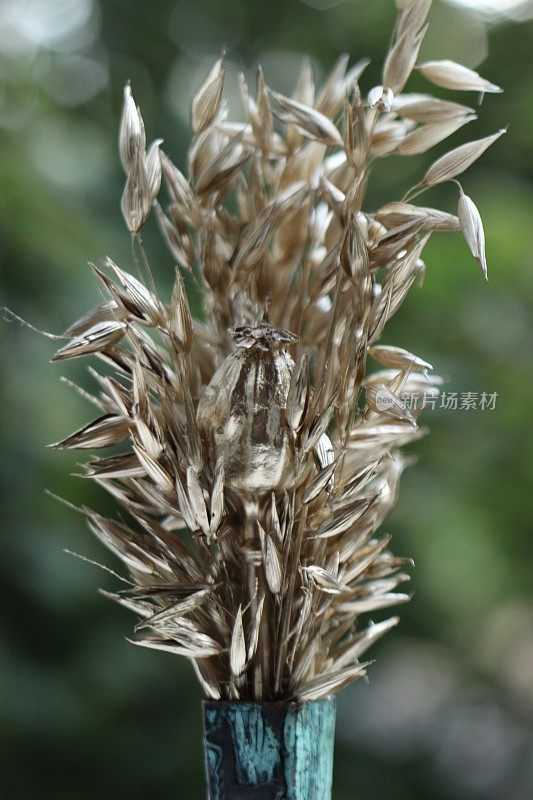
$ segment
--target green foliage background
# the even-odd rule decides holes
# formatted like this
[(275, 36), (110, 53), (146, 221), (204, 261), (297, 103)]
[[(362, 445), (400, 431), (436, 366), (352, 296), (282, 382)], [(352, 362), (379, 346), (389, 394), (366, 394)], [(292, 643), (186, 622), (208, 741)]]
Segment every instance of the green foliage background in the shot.
[[(459, 234), (434, 236), (426, 251), (427, 275), (424, 287), (414, 289), (383, 340), (418, 353), (451, 379), (445, 391), (498, 393), (495, 410), (427, 411), (431, 435), (413, 448), (419, 462), (405, 474), (399, 505), (386, 527), (394, 534), (396, 552), (414, 556), (413, 601), (401, 609), (402, 625), (375, 648), (369, 683), (359, 682), (340, 696), (334, 800), (526, 800), (533, 795), (533, 606), (531, 600), (531, 330), (533, 199), (532, 21), (502, 18), (487, 19), (435, 0), (423, 58), (456, 58), (506, 88), (504, 94), (486, 97), (476, 122), (455, 136), (452, 144), (486, 135), (509, 123), (509, 131), (464, 178), (464, 187), (480, 207), (486, 228), (490, 283), (486, 285)], [(39, 327), (59, 331), (100, 297), (86, 264), (107, 255), (131, 270), (130, 242), (118, 208), (123, 180), (115, 147), (123, 84), (130, 77), (151, 138), (163, 135), (167, 152), (182, 165), (188, 138), (188, 101), (212, 60), (227, 44), (231, 108), (237, 108), (237, 74), (262, 61), (269, 83), (290, 92), (303, 52), (312, 57), (320, 77), (342, 51), (373, 58), (361, 84), (367, 89), (377, 83), (395, 9), (390, 0), (154, 0), (145, 3), (122, 0), (4, 0), (0, 7), (0, 256), (3, 303)], [(0, 797), (12, 800), (154, 800), (203, 797), (199, 692), (187, 662), (127, 645), (133, 618), (97, 595), (96, 587), (113, 588), (114, 579), (63, 553), (64, 547), (113, 564), (91, 539), (80, 517), (44, 496), (44, 489), (111, 512), (110, 502), (91, 485), (68, 474), (76, 471), (76, 455), (46, 451), (45, 445), (66, 435), (88, 417), (86, 404), (58, 380), (63, 372), (89, 386), (85, 363), (48, 367), (53, 344), (14, 324), (2, 324), (2, 493), (0, 691)], [(388, 159), (376, 169), (368, 206), (397, 198), (419, 177), (433, 156)], [(145, 236), (156, 278), (165, 288), (174, 269), (150, 222)], [(454, 211), (456, 189), (444, 185), (423, 200)], [(410, 91), (431, 90), (419, 77), (412, 78)]]

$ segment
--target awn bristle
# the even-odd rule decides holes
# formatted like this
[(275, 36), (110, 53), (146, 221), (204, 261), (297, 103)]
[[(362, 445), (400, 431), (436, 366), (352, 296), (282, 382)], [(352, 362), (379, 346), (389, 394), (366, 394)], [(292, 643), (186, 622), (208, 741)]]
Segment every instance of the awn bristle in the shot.
[[(94, 272), (110, 299), (87, 313), (66, 331), (67, 343), (55, 354), (55, 361), (96, 353), (111, 374), (91, 372), (100, 389), (97, 398), (82, 391), (98, 407), (99, 417), (54, 446), (58, 448), (103, 448), (124, 444), (123, 451), (87, 461), (84, 473), (112, 494), (129, 519), (125, 523), (85, 510), (91, 532), (128, 567), (128, 587), (109, 596), (138, 615), (136, 644), (188, 656), (207, 697), (236, 699), (317, 698), (338, 690), (366, 672), (361, 658), (372, 643), (399, 621), (397, 616), (359, 628), (359, 615), (407, 602), (405, 560), (390, 554), (388, 536), (376, 533), (396, 500), (400, 476), (408, 460), (399, 449), (423, 435), (416, 421), (422, 407), (407, 409), (405, 395), (435, 396), (439, 379), (429, 379), (430, 363), (398, 347), (377, 344), (387, 323), (425, 268), (420, 256), (432, 232), (463, 230), (469, 248), (486, 272), (482, 222), (474, 202), (460, 190), (458, 216), (407, 202), (432, 185), (458, 177), (500, 133), (459, 146), (437, 159), (405, 197), (371, 212), (363, 207), (370, 165), (375, 158), (422, 153), (476, 117), (472, 108), (428, 95), (403, 93), (424, 34), (430, 1), (401, 2), (393, 41), (383, 69), (383, 83), (363, 98), (357, 83), (367, 61), (350, 68), (343, 56), (319, 91), (307, 60), (292, 98), (271, 91), (259, 69), (255, 97), (241, 80), (247, 124), (229, 122), (223, 98), (224, 64), (218, 59), (192, 102), (192, 138), (185, 177), (155, 141), (147, 150), (143, 120), (127, 85), (120, 131), (120, 156), (127, 178), (121, 206), (146, 280), (137, 279), (108, 260)], [(171, 302), (156, 296), (139, 233), (152, 208), (177, 267)], [(450, 88), (489, 92), (499, 89), (472, 71), (450, 61), (432, 61), (416, 67), (430, 82)], [(182, 271), (198, 282), (203, 304), (202, 320), (191, 317)], [(162, 176), (171, 202), (165, 212), (157, 202)], [(384, 368), (366, 375), (368, 356)]]

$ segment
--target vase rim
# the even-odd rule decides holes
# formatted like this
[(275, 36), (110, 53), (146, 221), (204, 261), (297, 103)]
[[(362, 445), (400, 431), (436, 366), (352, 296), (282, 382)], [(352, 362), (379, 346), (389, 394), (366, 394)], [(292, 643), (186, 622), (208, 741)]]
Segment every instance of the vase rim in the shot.
[(299, 700), (296, 698), (291, 698), (275, 700), (266, 700), (262, 701), (250, 700), (243, 700), (239, 699), (233, 700), (222, 699), (218, 700), (212, 699), (202, 699), (202, 707), (214, 706), (216, 707), (231, 706), (258, 706), (263, 707), (267, 706), (272, 707), (284, 707), (289, 706), (295, 708), (308, 705), (327, 702), (335, 704), (337, 699), (333, 694), (328, 696), (312, 700)]

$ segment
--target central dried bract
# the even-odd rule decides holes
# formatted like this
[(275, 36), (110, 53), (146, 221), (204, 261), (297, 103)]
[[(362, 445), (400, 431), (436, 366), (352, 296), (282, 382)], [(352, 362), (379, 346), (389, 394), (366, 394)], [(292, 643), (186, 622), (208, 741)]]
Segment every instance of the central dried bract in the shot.
[(197, 414), (198, 426), (208, 442), (215, 462), (223, 466), (226, 486), (236, 491), (251, 494), (263, 493), (294, 483), (295, 454), (294, 437), (286, 418), (287, 400), (294, 362), (283, 346), (299, 337), (263, 324), (254, 328), (245, 326), (234, 329), (232, 333), (236, 346), (235, 352), (229, 355), (213, 376), (200, 401)]

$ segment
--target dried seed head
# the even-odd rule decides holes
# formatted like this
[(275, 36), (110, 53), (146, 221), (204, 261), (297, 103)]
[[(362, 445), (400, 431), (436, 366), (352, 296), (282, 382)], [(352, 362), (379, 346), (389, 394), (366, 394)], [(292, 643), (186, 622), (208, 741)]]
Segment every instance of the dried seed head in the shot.
[[(121, 206), (129, 229), (137, 235), (155, 202), (157, 220), (172, 257), (194, 282), (202, 313), (193, 321), (182, 277), (178, 270), (170, 304), (159, 298), (139, 236), (132, 243), (149, 287), (110, 261), (94, 272), (109, 299), (80, 317), (68, 330), (54, 361), (96, 352), (109, 374), (90, 371), (99, 393), (73, 387), (98, 409), (98, 417), (54, 445), (58, 449), (121, 446), (121, 452), (90, 459), (82, 471), (117, 500), (129, 524), (86, 512), (91, 532), (126, 565), (125, 588), (112, 598), (138, 615), (137, 644), (189, 657), (205, 693), (215, 699), (250, 700), (323, 697), (365, 674), (357, 658), (398, 620), (361, 627), (357, 616), (409, 600), (409, 595), (398, 591), (407, 561), (393, 556), (378, 530), (396, 502), (401, 473), (408, 462), (399, 449), (425, 434), (415, 421), (437, 393), (442, 379), (427, 376), (431, 364), (401, 348), (377, 343), (386, 324), (426, 269), (420, 255), (432, 232), (462, 229), (471, 251), (486, 271), (482, 222), (472, 201), (461, 191), (458, 216), (406, 201), (431, 186), (461, 174), (499, 134), (457, 148), (438, 159), (402, 202), (386, 202), (375, 212), (368, 209), (367, 188), (374, 160), (395, 153), (405, 156), (426, 152), (475, 116), (472, 108), (425, 94), (403, 94), (425, 30), (431, 0), (397, 0), (398, 16), (390, 49), (384, 60), (383, 85), (371, 90), (365, 103), (357, 82), (368, 60), (350, 66), (343, 55), (320, 87), (307, 59), (291, 99), (270, 90), (259, 67), (255, 93), (240, 79), (246, 121), (232, 122), (222, 101), (224, 67), (218, 59), (191, 103), (193, 138), (186, 158), (190, 180), (160, 151), (161, 139), (146, 148), (143, 120), (126, 86), (120, 133), (120, 152), (127, 179)], [(448, 87), (492, 91), (498, 88), (453, 62), (426, 62), (418, 68), (425, 76)], [(156, 203), (162, 176), (169, 205)], [(383, 368), (366, 371), (369, 355)], [(275, 131), (271, 103), (282, 124)], [(407, 409), (408, 394), (421, 402)]]

